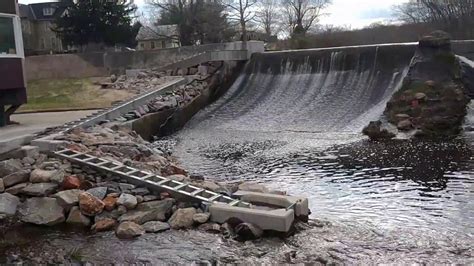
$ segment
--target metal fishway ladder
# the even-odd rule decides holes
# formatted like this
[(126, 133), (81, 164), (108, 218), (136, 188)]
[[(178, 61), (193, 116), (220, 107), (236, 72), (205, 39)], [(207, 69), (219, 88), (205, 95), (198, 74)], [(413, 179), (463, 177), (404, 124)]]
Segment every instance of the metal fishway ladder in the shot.
[(122, 163), (117, 162), (96, 157), (89, 154), (79, 152), (69, 149), (63, 149), (52, 153), (57, 157), (68, 160), (75, 163), (91, 167), (101, 171), (112, 173), (125, 179), (131, 183), (148, 187), (157, 190), (163, 191), (163, 190), (186, 197), (190, 197), (205, 204), (209, 205), (215, 203), (228, 204), (229, 206), (238, 207), (250, 208), (252, 204), (208, 190), (186, 183), (173, 180), (145, 171), (139, 170), (135, 168), (123, 165)]

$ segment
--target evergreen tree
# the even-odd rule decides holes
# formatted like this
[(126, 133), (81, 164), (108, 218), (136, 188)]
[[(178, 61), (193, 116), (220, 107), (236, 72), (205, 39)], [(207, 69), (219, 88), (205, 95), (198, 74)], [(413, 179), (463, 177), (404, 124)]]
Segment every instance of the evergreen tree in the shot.
[(137, 24), (132, 25), (132, 15), (136, 9), (136, 5), (120, 2), (122, 1), (98, 0), (80, 0), (75, 3), (68, 1), (62, 2), (67, 4), (67, 8), (65, 14), (56, 20), (56, 28), (54, 29), (66, 45), (85, 45), (91, 43), (104, 43), (108, 45), (114, 45), (119, 44), (130, 45), (135, 43), (135, 38), (141, 25)]

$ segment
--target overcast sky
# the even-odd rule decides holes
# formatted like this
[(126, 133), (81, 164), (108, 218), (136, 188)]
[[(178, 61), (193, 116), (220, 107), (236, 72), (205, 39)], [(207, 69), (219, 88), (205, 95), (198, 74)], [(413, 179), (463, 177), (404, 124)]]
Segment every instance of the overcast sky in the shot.
[[(391, 19), (392, 14), (391, 7), (396, 4), (406, 2), (409, 0), (333, 0), (333, 4), (325, 11), (330, 14), (321, 19), (321, 24), (329, 24), (343, 26), (350, 26), (353, 28), (358, 28), (369, 25), (375, 22), (383, 22)], [(19, 0), (19, 2), (24, 4), (42, 2), (49, 2), (46, 0)], [(145, 0), (134, 0), (140, 6), (144, 5)]]

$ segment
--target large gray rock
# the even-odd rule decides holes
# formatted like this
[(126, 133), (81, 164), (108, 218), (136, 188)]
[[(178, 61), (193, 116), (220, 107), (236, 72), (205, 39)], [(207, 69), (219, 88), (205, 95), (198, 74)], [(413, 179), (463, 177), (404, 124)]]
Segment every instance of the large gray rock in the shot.
[(47, 196), (54, 193), (57, 189), (58, 185), (54, 183), (33, 183), (35, 184), (30, 184), (24, 188), (20, 193), (29, 196), (41, 197), (42, 196)]
[(30, 176), (30, 182), (35, 183), (42, 183), (51, 182), (58, 183), (58, 184), (62, 183), (64, 179), (65, 173), (63, 170), (48, 170), (37, 169), (33, 170)]
[(102, 220), (106, 219), (110, 219), (117, 220), (122, 214), (116, 209), (115, 209), (111, 211), (103, 211), (103, 212), (99, 214), (94, 217), (94, 222), (96, 223)]
[(97, 198), (101, 200), (103, 200), (107, 194), (107, 187), (95, 187), (97, 188), (92, 188), (86, 191)]
[(139, 204), (136, 209), (128, 212), (121, 216), (119, 219), (120, 222), (127, 221), (132, 221), (139, 224), (143, 224), (150, 221), (165, 221), (170, 213), (174, 204), (174, 199), (166, 199), (159, 201), (152, 201)]
[(65, 221), (64, 210), (59, 204), (55, 198), (50, 198), (46, 197), (44, 198), (31, 198), (27, 199), (24, 203), (20, 205), (19, 210), (18, 209), (22, 221), (28, 223), (40, 225), (52, 226), (61, 223)]
[(21, 200), (17, 197), (8, 193), (3, 193), (1, 194), (0, 195), (0, 220), (1, 220), (8, 217), (14, 216), (17, 210), (17, 208)]
[(18, 184), (6, 189), (5, 192), (9, 193), (13, 195), (15, 195), (20, 194), (23, 190), (24, 188), (28, 186), (28, 183), (22, 183)]
[(192, 208), (188, 208), (180, 209), (176, 210), (171, 217), (168, 222), (173, 229), (187, 229), (192, 227), (194, 223), (193, 218), (196, 213), (197, 213), (196, 209), (191, 207)]
[(71, 189), (73, 190), (69, 190), (61, 191), (53, 195), (58, 201), (58, 202), (61, 206), (67, 210), (72, 209), (70, 208), (79, 204), (79, 195), (84, 191), (77, 189)]
[(142, 226), (144, 230), (148, 233), (156, 233), (168, 230), (170, 229), (170, 225), (168, 223), (157, 221), (151, 221), (146, 223)]
[(142, 235), (146, 232), (145, 231), (141, 226), (135, 223), (131, 222), (123, 222), (118, 226), (116, 230), (116, 234), (118, 238), (127, 239), (129, 239), (137, 237)]
[(4, 186), (8, 188), (9, 187), (16, 185), (16, 184), (28, 182), (30, 176), (30, 172), (25, 170), (21, 170), (23, 171), (19, 171), (6, 176), (3, 178)]
[(122, 193), (118, 199), (117, 202), (118, 205), (122, 205), (126, 207), (126, 208), (130, 210), (135, 208), (137, 205), (138, 204), (137, 199), (136, 197), (130, 194), (124, 193)]
[(66, 221), (66, 223), (76, 225), (82, 226), (86, 227), (91, 225), (91, 221), (90, 218), (82, 214), (82, 213), (79, 207), (78, 206), (74, 206), (71, 210)]
[(10, 160), (1, 161), (0, 164), (0, 178), (2, 178), (13, 173), (17, 172), (22, 170), (23, 166), (21, 162), (21, 160), (15, 159), (8, 159)]

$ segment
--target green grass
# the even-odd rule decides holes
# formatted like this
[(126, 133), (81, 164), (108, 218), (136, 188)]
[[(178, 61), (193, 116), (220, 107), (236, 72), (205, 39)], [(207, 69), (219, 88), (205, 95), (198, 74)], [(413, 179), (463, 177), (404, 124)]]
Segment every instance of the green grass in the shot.
[(131, 95), (125, 91), (108, 90), (101, 89), (99, 85), (94, 84), (94, 81), (101, 80), (98, 78), (86, 78), (82, 79), (71, 79), (49, 80), (38, 80), (28, 82), (27, 87), (28, 103), (20, 108), (19, 112), (32, 111), (65, 110), (72, 109), (81, 109), (102, 108), (109, 107), (115, 101), (127, 98)]

